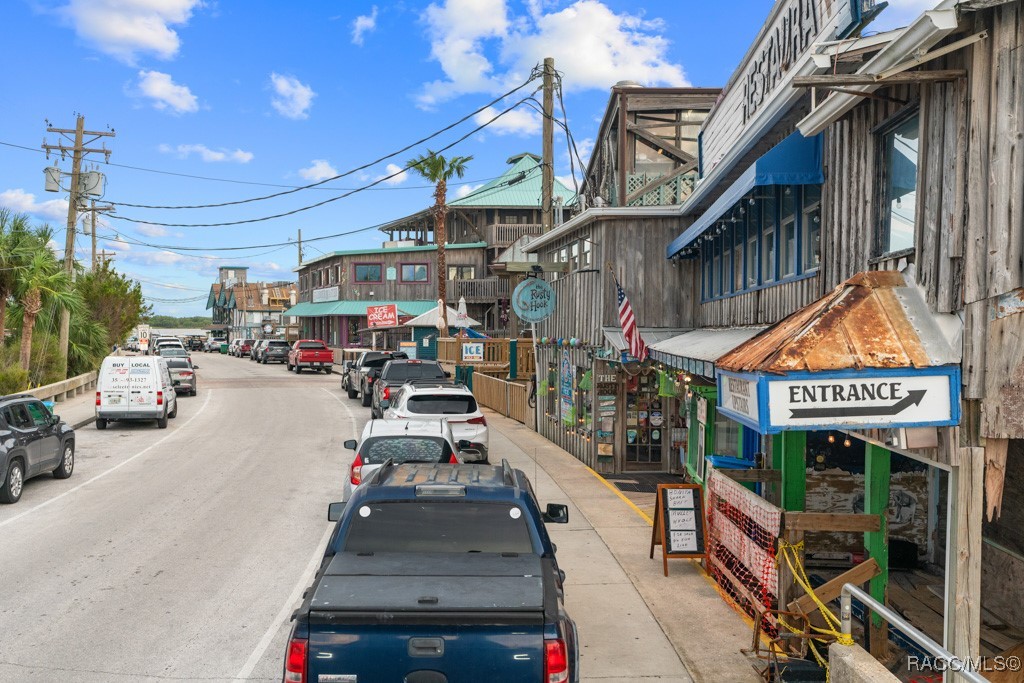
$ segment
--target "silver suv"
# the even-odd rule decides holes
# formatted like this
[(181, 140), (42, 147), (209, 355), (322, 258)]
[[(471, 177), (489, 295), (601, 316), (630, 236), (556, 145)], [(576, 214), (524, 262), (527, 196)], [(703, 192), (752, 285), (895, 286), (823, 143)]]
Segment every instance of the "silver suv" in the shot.
[(401, 420), (443, 419), (448, 423), (465, 462), (488, 463), (489, 438), (487, 422), (472, 392), (464, 384), (434, 380), (410, 380), (390, 394), (390, 399), (382, 402), (384, 421)]

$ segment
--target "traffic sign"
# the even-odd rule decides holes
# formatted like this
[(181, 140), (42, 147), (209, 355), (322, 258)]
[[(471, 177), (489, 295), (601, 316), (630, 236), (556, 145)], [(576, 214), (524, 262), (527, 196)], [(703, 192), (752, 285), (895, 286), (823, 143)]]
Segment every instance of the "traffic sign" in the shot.
[(529, 323), (541, 322), (551, 316), (554, 312), (556, 300), (555, 292), (547, 282), (539, 278), (527, 278), (515, 288), (512, 298), (513, 309), (520, 319)]

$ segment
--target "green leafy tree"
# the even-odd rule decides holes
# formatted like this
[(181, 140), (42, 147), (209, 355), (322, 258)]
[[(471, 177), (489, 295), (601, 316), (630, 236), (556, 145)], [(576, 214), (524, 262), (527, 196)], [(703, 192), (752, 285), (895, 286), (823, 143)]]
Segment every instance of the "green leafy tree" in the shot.
[[(447, 239), (446, 234), (446, 221), (448, 210), (446, 199), (447, 195), (447, 183), (453, 177), (463, 178), (468, 163), (472, 160), (473, 156), (456, 156), (446, 160), (444, 156), (428, 150), (428, 154), (419, 156), (407, 162), (407, 166), (435, 185), (434, 195), (435, 199), (434, 213), (435, 225), (434, 235), (437, 246), (437, 258), (438, 298), (447, 304), (446, 282), (447, 274), (445, 247)], [(444, 325), (439, 329), (447, 329), (447, 306), (441, 306), (440, 311)]]
[(144, 301), (140, 284), (117, 272), (109, 261), (79, 278), (75, 285), (94, 321), (100, 323), (105, 330), (105, 340), (104, 347), (108, 350), (113, 344), (124, 342), (132, 328), (139, 324), (151, 312), (149, 306)]
[(0, 343), (4, 341), (6, 330), (6, 317), (8, 305), (16, 290), (19, 276), (30, 253), (34, 237), (26, 215), (13, 213), (8, 209), (0, 207)]
[(178, 317), (163, 315), (150, 315), (146, 321), (152, 327), (164, 329), (184, 329), (189, 328), (208, 329), (212, 324), (212, 318), (201, 316)]

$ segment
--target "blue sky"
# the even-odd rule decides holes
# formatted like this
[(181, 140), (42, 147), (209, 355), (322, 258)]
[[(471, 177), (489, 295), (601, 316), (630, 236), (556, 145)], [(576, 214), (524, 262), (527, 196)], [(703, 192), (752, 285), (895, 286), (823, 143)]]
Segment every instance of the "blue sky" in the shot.
[[(102, 140), (112, 151), (104, 200), (154, 206), (203, 205), (257, 198), (354, 170), (444, 128), (524, 82), (535, 64), (551, 55), (562, 73), (569, 125), (585, 163), (612, 84), (627, 78), (651, 86), (724, 85), (772, 7), (767, 0), (696, 3), (662, 0), (458, 0), (375, 2), (348, 0), (63, 0), (56, 2), (5, 0), (1, 14), (5, 37), (0, 43), (5, 99), (0, 125), (0, 142), (38, 149), (41, 141), (59, 142), (45, 125), (72, 129), (79, 111), (89, 130), (115, 129), (116, 137)], [(213, 224), (264, 218), (309, 206), (395, 173), (412, 157), (471, 135), (446, 153), (473, 156), (464, 182), (451, 187), (451, 198), (503, 173), (507, 157), (525, 151), (540, 153), (540, 121), (534, 111), (521, 106), (479, 132), (471, 131), (491, 116), (476, 117), (427, 143), (325, 185), (276, 198), (217, 208), (166, 210), (118, 206), (118, 219), (102, 220), (100, 246), (116, 252), (117, 269), (139, 279), (158, 313), (185, 315), (204, 313), (205, 296), (220, 264), (249, 265), (250, 279), (293, 279), (298, 250), (287, 243), (301, 228), (304, 239), (355, 231), (418, 211), (432, 203), (432, 191), (422, 180), (402, 174), (366, 190), (290, 216), (232, 226), (182, 227), (155, 224)], [(60, 229), (62, 246), (67, 204), (65, 193), (44, 193), (42, 168), (48, 164), (42, 153), (0, 144), (0, 204)], [(306, 254), (380, 246), (382, 233), (372, 230), (307, 244)], [(902, 25), (938, 0), (895, 0), (872, 29)], [(563, 137), (556, 139), (556, 174), (568, 180), (571, 171)], [(80, 254), (87, 258), (88, 236), (79, 235)], [(517, 100), (496, 103), (493, 115)], [(57, 162), (62, 171), (70, 172), (70, 161)], [(251, 247), (231, 252), (215, 247)]]

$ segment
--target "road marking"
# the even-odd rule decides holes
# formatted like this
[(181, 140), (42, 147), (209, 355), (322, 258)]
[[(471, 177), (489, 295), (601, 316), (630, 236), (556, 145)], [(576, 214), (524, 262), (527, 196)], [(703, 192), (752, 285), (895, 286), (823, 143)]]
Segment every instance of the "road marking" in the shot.
[(312, 582), (312, 578), (323, 555), (334, 527), (333, 523), (328, 525), (299, 581), (283, 606), (243, 666), (233, 678), (247, 680), (265, 653), (278, 631), (288, 618), (294, 609), (294, 605), (300, 600), (302, 593)]
[(584, 466), (596, 479), (602, 483), (630, 507), (651, 526), (653, 526), (653, 520), (610, 482), (590, 467)]
[(56, 496), (1, 522), (0, 528), (12, 523), (69, 495), (117, 470), (150, 451), (169, 439), (177, 435), (195, 419), (204, 414), (213, 392), (208, 389), (205, 401), (197, 413), (184, 422), (181, 426), (151, 445), (120, 463), (82, 483)]
[(350, 418), (354, 421), (358, 419), (351, 409), (349, 405), (347, 404), (325, 387), (321, 387), (322, 391), (326, 392), (330, 396), (341, 404), (344, 409), (348, 414)]

